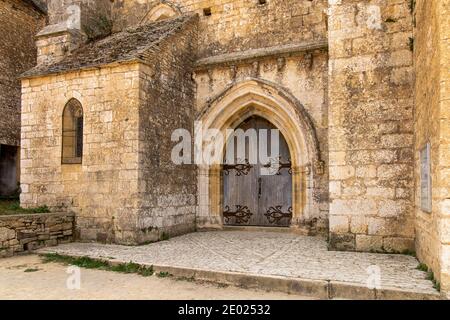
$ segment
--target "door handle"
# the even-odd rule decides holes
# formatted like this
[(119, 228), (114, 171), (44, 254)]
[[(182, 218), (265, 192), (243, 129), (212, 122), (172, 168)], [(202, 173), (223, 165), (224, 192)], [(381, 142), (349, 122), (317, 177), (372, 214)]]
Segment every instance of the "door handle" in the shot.
[(258, 199), (260, 199), (262, 195), (262, 180), (260, 177), (258, 180)]

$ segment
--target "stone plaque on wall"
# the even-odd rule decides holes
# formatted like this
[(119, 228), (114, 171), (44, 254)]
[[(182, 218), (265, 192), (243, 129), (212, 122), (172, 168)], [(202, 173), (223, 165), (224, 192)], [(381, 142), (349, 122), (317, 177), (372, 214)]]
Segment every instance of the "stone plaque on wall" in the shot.
[(420, 151), (420, 191), (421, 195), (420, 199), (421, 203), (421, 209), (425, 212), (432, 213), (432, 195), (431, 182), (432, 184), (431, 177), (431, 146), (428, 142), (425, 147)]

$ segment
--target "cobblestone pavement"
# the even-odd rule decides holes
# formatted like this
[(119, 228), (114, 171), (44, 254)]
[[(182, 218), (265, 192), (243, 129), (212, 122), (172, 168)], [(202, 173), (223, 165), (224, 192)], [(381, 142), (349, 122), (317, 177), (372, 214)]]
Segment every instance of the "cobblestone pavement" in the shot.
[(341, 281), (366, 286), (370, 270), (378, 270), (370, 266), (379, 266), (381, 273), (381, 288), (395, 288), (426, 293), (436, 293), (431, 282), (425, 278), (427, 273), (417, 270), (418, 262), (415, 258), (410, 256), (367, 253), (335, 252), (328, 251), (326, 242), (323, 238), (313, 237), (306, 237), (288, 233), (241, 231), (220, 231), (218, 232), (193, 233), (166, 241), (137, 247), (130, 247), (115, 245), (106, 245), (91, 243), (73, 243), (49, 249), (56, 253), (88, 256), (95, 258), (114, 258), (121, 261), (131, 261), (139, 263), (217, 271), (226, 271), (247, 273), (260, 275), (293, 277), (305, 279)]

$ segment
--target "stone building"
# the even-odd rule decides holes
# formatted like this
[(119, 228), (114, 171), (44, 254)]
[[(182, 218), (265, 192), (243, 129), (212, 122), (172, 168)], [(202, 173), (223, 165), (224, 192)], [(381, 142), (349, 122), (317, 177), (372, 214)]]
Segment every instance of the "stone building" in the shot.
[[(439, 0), (428, 6), (421, 0), (415, 6), (412, 1), (288, 0), (216, 0), (66, 1), (48, 0), (49, 24), (37, 34), (38, 65), (22, 75), (22, 105), (21, 202), (23, 206), (47, 205), (56, 211), (75, 212), (79, 240), (139, 244), (197, 230), (223, 228), (228, 225), (289, 226), (292, 231), (308, 235), (328, 235), (331, 249), (398, 253), (417, 251), (419, 258), (431, 267), (445, 290), (450, 289), (449, 163), (448, 76), (448, 0)], [(181, 127), (191, 133), (213, 129), (224, 132), (229, 128), (272, 128), (279, 128), (288, 152), (278, 174), (267, 178), (250, 173), (254, 168), (246, 163), (236, 166), (197, 164), (176, 165), (172, 160), (173, 132)], [(242, 184), (233, 179), (245, 176)], [(226, 147), (215, 156), (223, 157)]]
[[(426, 1), (422, 0), (416, 2), (415, 19), (415, 47), (414, 54), (416, 82), (415, 81), (414, 140), (414, 156), (415, 200), (413, 212), (415, 223), (416, 251), (420, 260), (428, 265), (436, 274), (446, 292), (450, 292), (450, 97), (449, 93), (450, 67), (450, 1)], [(428, 208), (423, 209), (423, 198), (421, 187), (421, 152), (428, 143), (430, 147), (430, 178), (432, 186), (429, 196), (431, 200)]]
[(20, 135), (20, 107), (21, 91), (20, 74), (34, 66), (36, 62), (36, 54), (34, 36), (45, 24), (45, 7), (38, 1), (5, 0), (0, 2), (0, 24), (2, 28), (2, 34), (0, 38), (0, 196), (9, 196), (18, 192), (19, 168), (20, 159), (19, 155)]

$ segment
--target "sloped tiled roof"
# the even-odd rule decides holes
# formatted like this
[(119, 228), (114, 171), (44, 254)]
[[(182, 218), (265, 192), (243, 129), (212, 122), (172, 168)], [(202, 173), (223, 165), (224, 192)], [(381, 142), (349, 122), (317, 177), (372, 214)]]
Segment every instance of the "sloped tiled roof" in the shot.
[(78, 70), (98, 67), (119, 62), (144, 61), (146, 56), (158, 50), (158, 44), (182, 28), (186, 24), (193, 19), (196, 15), (185, 15), (176, 18), (165, 20), (128, 29), (92, 43), (88, 43), (73, 51), (60, 61), (56, 63), (48, 65), (39, 65), (32, 69), (22, 74), (22, 78), (27, 78)]
[(34, 6), (36, 8), (40, 11), (45, 14), (47, 14), (47, 4), (45, 0), (25, 0), (25, 2), (27, 2)]

